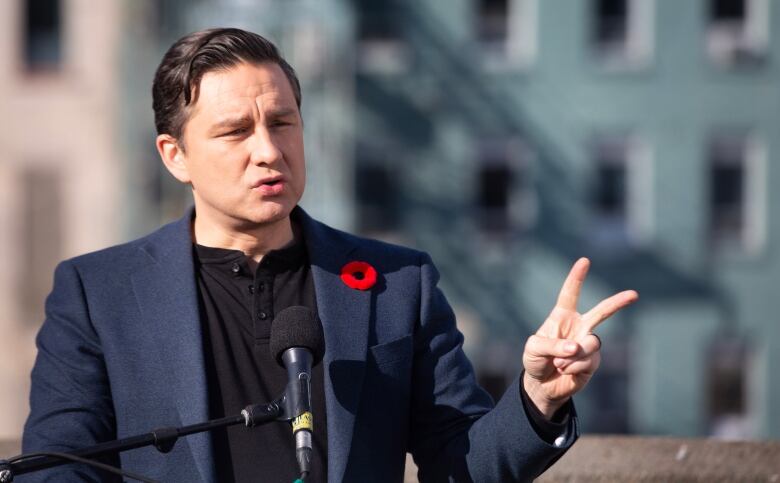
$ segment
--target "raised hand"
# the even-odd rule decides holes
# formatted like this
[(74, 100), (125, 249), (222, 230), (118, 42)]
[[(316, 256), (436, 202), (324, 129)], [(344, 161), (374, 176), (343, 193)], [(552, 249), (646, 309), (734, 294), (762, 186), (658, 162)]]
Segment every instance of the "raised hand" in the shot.
[(586, 258), (580, 258), (573, 266), (562, 287), (555, 307), (536, 333), (527, 340), (523, 355), (525, 374), (523, 383), (527, 393), (539, 410), (549, 418), (574, 394), (584, 387), (600, 365), (600, 340), (592, 332), (599, 324), (621, 309), (638, 300), (638, 292), (631, 290), (623, 291), (603, 300), (586, 313), (580, 314), (576, 309), (582, 286), (591, 262)]

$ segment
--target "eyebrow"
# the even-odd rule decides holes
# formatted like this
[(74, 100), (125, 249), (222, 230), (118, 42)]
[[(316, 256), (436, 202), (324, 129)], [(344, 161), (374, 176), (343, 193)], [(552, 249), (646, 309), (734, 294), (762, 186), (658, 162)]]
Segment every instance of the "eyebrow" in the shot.
[(292, 108), (286, 107), (282, 107), (278, 109), (274, 110), (267, 113), (267, 117), (272, 118), (278, 118), (293, 115), (298, 111)]
[(222, 129), (232, 127), (244, 125), (254, 121), (248, 116), (240, 116), (236, 117), (226, 118), (221, 120), (211, 126), (211, 131), (218, 131)]
[[(211, 126), (211, 131), (218, 131), (225, 128), (229, 128), (251, 123), (254, 123), (254, 119), (246, 114), (245, 116), (231, 117), (223, 119), (219, 121)], [(271, 111), (266, 114), (266, 118), (277, 119), (293, 115), (296, 113), (296, 109), (285, 107), (277, 109)]]

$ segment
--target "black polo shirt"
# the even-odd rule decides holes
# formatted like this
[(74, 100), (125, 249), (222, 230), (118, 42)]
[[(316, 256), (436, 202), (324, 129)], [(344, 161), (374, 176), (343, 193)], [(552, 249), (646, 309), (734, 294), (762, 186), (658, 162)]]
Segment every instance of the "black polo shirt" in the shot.
[[(210, 419), (238, 414), (246, 405), (271, 402), (282, 394), (287, 382), (286, 370), (277, 364), (269, 349), (270, 328), (276, 314), (290, 306), (307, 306), (316, 312), (315, 293), (307, 254), (302, 240), (298, 239), (283, 249), (268, 252), (253, 271), (246, 256), (240, 251), (194, 245), (194, 255), (204, 342), (205, 361), (209, 391)], [(291, 427), (288, 423), (275, 422), (253, 428), (235, 426), (213, 433), (217, 473), (219, 482), (291, 482), (299, 476)], [(327, 445), (323, 371), (321, 362), (313, 370), (311, 395), (315, 424), (313, 438), (313, 469), (307, 481), (327, 481)]]

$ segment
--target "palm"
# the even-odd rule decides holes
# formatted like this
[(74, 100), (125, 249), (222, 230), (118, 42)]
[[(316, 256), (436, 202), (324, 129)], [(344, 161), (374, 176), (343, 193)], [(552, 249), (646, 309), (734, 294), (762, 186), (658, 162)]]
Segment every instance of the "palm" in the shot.
[[(543, 324), (529, 341), (524, 352), (524, 365), (528, 374), (538, 384), (539, 394), (548, 401), (561, 401), (567, 399), (586, 385), (598, 367), (600, 360), (599, 348), (600, 342), (591, 334), (597, 325), (619, 310), (637, 299), (637, 294), (633, 291), (624, 291), (607, 298), (583, 315), (577, 311), (577, 303), (580, 295), (580, 291), (589, 267), (589, 260), (581, 259), (575, 263), (563, 285), (555, 306)], [(564, 355), (559, 354), (569, 341), (576, 343), (576, 349)], [(542, 350), (538, 347), (559, 347), (559, 352)]]

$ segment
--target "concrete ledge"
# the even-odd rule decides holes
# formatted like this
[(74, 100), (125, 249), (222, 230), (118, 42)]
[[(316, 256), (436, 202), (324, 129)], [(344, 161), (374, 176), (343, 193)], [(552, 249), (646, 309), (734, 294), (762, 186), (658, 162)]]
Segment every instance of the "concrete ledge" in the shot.
[(626, 481), (657, 482), (716, 482), (735, 481), (780, 482), (780, 442), (726, 442), (717, 440), (627, 436), (584, 436), (549, 470), (536, 481), (545, 483)]
[(20, 441), (16, 440), (0, 440), (0, 459), (18, 455), (21, 450), (21, 445)]
[[(543, 483), (579, 483), (624, 481), (637, 482), (719, 482), (748, 481), (780, 483), (780, 442), (725, 442), (715, 440), (628, 436), (583, 436), (565, 456), (536, 481)], [(20, 442), (16, 440), (0, 440), (0, 458), (13, 456), (20, 453)], [(406, 482), (416, 482), (414, 466), (410, 457), (407, 462)]]

